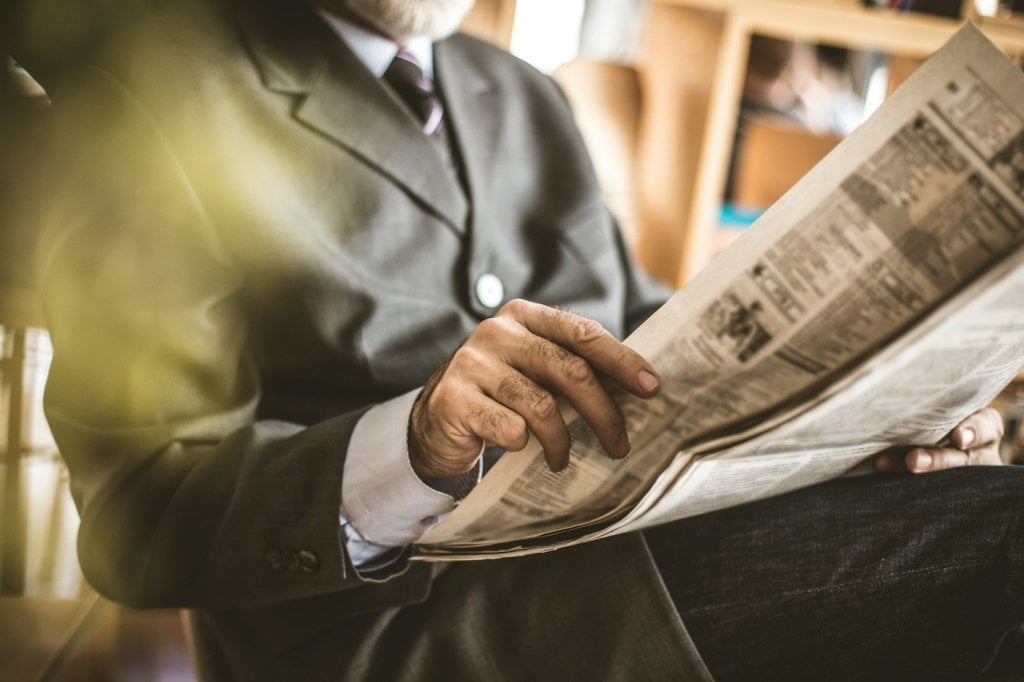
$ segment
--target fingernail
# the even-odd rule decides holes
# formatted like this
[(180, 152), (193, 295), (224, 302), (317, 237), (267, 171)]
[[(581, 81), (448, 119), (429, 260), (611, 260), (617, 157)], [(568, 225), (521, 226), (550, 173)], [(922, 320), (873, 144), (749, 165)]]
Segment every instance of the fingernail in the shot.
[(931, 454), (923, 451), (919, 451), (916, 453), (915, 464), (915, 470), (926, 470), (931, 468), (933, 459)]
[(620, 437), (618, 447), (618, 457), (623, 458), (627, 456), (631, 449), (630, 441), (627, 433), (623, 432)]
[(641, 370), (638, 375), (637, 382), (641, 389), (645, 392), (651, 392), (658, 388), (659, 382), (656, 376), (648, 370)]
[(969, 427), (964, 427), (960, 429), (960, 442), (963, 449), (969, 448), (974, 442), (976, 438), (976, 434), (973, 428)]

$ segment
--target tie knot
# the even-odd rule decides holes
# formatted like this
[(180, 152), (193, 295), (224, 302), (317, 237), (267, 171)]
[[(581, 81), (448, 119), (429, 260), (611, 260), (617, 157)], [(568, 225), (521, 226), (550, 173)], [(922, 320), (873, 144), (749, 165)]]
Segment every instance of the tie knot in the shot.
[(435, 93), (433, 83), (425, 77), (422, 68), (414, 56), (405, 50), (400, 50), (397, 54), (384, 74), (384, 78), (414, 112), (422, 123), (424, 132), (428, 135), (434, 135), (440, 127), (442, 116), (441, 103)]
[(400, 50), (397, 54), (384, 74), (384, 78), (394, 87), (399, 90), (413, 91), (421, 96), (431, 96), (433, 92), (433, 85), (424, 75), (422, 68), (414, 56), (405, 50)]

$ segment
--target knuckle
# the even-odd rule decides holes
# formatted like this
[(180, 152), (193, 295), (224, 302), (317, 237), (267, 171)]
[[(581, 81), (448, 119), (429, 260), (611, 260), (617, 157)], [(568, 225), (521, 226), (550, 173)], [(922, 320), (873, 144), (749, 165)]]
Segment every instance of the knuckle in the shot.
[(588, 344), (600, 339), (605, 333), (604, 328), (596, 321), (584, 318), (576, 318), (573, 330), (573, 338), (576, 343), (583, 344)]
[(498, 314), (499, 317), (505, 317), (510, 316), (515, 317), (519, 317), (527, 313), (530, 303), (520, 298), (510, 300), (499, 309)]
[(428, 398), (426, 407), (431, 415), (439, 415), (453, 413), (453, 407), (468, 404), (467, 388), (460, 381), (442, 381)]
[(588, 363), (581, 358), (577, 357), (568, 358), (564, 363), (563, 370), (566, 378), (571, 382), (578, 385), (586, 384), (590, 382), (593, 377), (593, 372)]
[(462, 346), (452, 358), (442, 384), (473, 384), (478, 382), (481, 377), (493, 367), (493, 363), (485, 352), (470, 346)]
[(526, 426), (525, 421), (520, 418), (504, 415), (495, 415), (492, 426), (495, 438), (504, 444), (514, 444), (519, 442), (525, 438), (526, 434)]
[(477, 326), (474, 337), (487, 341), (501, 336), (507, 328), (507, 324), (504, 318), (496, 317), (492, 317), (481, 321)]
[(547, 421), (556, 417), (559, 413), (558, 403), (554, 397), (549, 393), (545, 392), (537, 396), (532, 403), (530, 407), (530, 411), (532, 416), (542, 421)]
[(465, 366), (474, 364), (476, 360), (476, 352), (474, 348), (468, 344), (464, 344), (457, 349), (453, 354), (449, 363), (449, 371), (458, 371)]

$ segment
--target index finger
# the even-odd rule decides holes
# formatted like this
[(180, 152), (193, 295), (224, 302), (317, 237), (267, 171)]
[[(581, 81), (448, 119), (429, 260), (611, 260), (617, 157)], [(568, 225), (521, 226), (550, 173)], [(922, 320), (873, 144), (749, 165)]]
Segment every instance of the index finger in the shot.
[(547, 339), (571, 351), (636, 395), (646, 397), (656, 394), (660, 386), (655, 370), (640, 354), (621, 343), (597, 322), (569, 312), (522, 300), (514, 300), (505, 305), (499, 314), (507, 314), (534, 334)]

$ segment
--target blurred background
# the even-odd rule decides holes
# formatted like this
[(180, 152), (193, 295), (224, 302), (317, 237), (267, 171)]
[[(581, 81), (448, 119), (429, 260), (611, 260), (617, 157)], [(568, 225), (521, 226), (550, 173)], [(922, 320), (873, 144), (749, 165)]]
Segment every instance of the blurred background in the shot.
[[(865, 118), (965, 21), (973, 21), (1018, 65), (1024, 53), (1024, 0), (478, 0), (463, 29), (499, 44), (553, 77), (565, 88), (593, 157), (608, 202), (642, 265), (666, 283), (679, 287), (723, 249)], [(3, 481), (0, 517), (0, 680), (195, 680), (183, 612), (171, 611), (137, 612), (104, 602), (83, 581), (75, 555), (77, 518), (64, 469), (42, 414), (42, 391), (52, 354), (35, 290), (36, 224), (42, 195), (25, 169), (41, 146), (40, 129), (49, 107), (45, 88), (103, 37), (128, 25), (166, 0), (0, 0), (0, 271), (0, 450)], [(1003, 452), (1008, 462), (1024, 456), (1024, 383), (1016, 382), (998, 401), (1009, 424)]]

